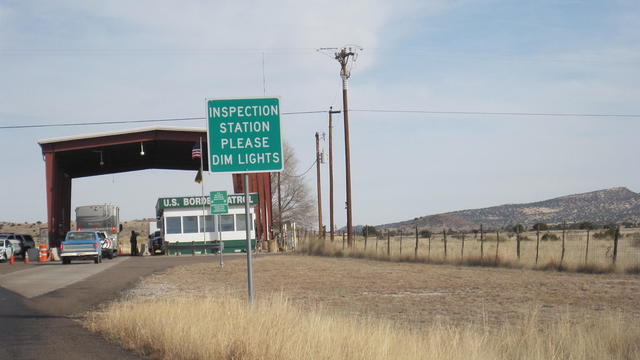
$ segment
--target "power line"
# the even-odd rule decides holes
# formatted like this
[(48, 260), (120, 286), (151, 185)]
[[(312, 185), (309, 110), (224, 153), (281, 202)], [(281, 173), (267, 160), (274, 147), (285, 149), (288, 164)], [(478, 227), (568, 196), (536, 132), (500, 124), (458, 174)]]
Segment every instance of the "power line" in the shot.
[(601, 113), (597, 114), (581, 113), (547, 113), (525, 112), (492, 112), (470, 111), (442, 111), (420, 110), (400, 110), (378, 109), (350, 109), (351, 111), (358, 112), (387, 113), (404, 113), (427, 114), (441, 114), (464, 115), (487, 115), (510, 116), (542, 116), (565, 117), (620, 117), (635, 118), (640, 117), (640, 114), (609, 114)]
[[(90, 56), (119, 55), (176, 55), (199, 56), (251, 54), (262, 54), (311, 53), (318, 52), (333, 58), (333, 52), (339, 49), (335, 47), (312, 48), (308, 47), (276, 47), (272, 48), (225, 48), (221, 49), (171, 48), (41, 48), (10, 48), (0, 49), (0, 56), (70, 56), (85, 55)], [(452, 60), (466, 59), (516, 62), (522, 61), (529, 62), (592, 63), (608, 63), (637, 64), (640, 59), (637, 53), (631, 53), (631, 57), (624, 59), (615, 54), (597, 53), (581, 53), (578, 57), (572, 58), (562, 53), (558, 54), (550, 53), (538, 54), (531, 56), (517, 54), (489, 53), (468, 51), (458, 52), (449, 52), (427, 47), (368, 47), (370, 51), (387, 52), (392, 52), (394, 57), (401, 56), (409, 56), (413, 57), (428, 53), (430, 60)]]
[[(35, 128), (65, 127), (78, 126), (108, 125), (117, 124), (133, 124), (138, 123), (161, 122), (193, 121), (198, 120), (205, 120), (205, 117), (185, 117), (181, 118), (170, 118), (156, 119), (134, 120), (110, 121), (93, 122), (73, 123), (42, 124), (12, 125), (0, 126), (0, 129), (12, 129)], [(326, 110), (319, 110), (317, 111), (284, 112), (280, 115), (299, 115), (303, 114), (326, 113)]]
[(113, 56), (124, 55), (182, 55), (195, 56), (200, 55), (204, 56), (217, 55), (256, 54), (266, 53), (271, 54), (310, 53), (315, 52), (315, 48), (238, 48), (216, 49), (131, 49), (119, 48), (87, 49), (75, 48), (47, 49), (25, 48), (23, 49), (16, 48), (12, 49), (0, 49), (0, 56), (31, 56), (35, 55), (42, 56), (75, 56), (79, 55), (94, 56), (115, 55)]
[(317, 163), (317, 159), (309, 166), (310, 167), (301, 174), (299, 175), (290, 175), (288, 176), (295, 177), (304, 177), (313, 167)]
[(110, 121), (95, 122), (73, 123), (42, 124), (17, 125), (1, 126), (0, 125), (0, 129), (10, 129), (33, 128), (40, 128), (59, 127), (82, 126), (100, 125), (121, 124), (138, 123), (159, 122), (184, 121), (203, 120), (205, 117), (187, 117), (185, 118), (178, 118), (158, 119), (136, 120)]
[[(442, 111), (420, 110), (375, 109), (350, 109), (351, 112), (385, 113), (412, 114), (431, 114), (454, 115), (476, 115), (499, 116), (538, 116), (561, 117), (602, 117), (625, 118), (640, 118), (640, 114), (625, 114), (589, 113), (548, 113), (526, 112), (492, 112), (470, 111)], [(9, 125), (0, 126), (0, 130), (7, 129), (41, 128), (62, 127), (83, 126), (104, 125), (145, 123), (156, 122), (169, 122), (188, 121), (205, 120), (205, 117), (183, 117), (181, 118), (167, 118), (155, 119), (133, 120), (68, 123), (44, 124)], [(284, 112), (280, 115), (298, 115), (327, 113), (327, 110), (313, 110), (309, 111)]]

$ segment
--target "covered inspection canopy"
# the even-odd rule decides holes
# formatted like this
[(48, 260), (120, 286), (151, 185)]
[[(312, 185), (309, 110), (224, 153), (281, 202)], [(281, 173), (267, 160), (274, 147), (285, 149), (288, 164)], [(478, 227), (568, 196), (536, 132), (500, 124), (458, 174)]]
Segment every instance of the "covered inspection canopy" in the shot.
[[(169, 127), (154, 126), (140, 129), (107, 132), (42, 140), (38, 142), (41, 147), (46, 166), (47, 219), (50, 246), (57, 246), (70, 229), (71, 213), (71, 199), (72, 179), (83, 177), (149, 169), (198, 170), (201, 161), (192, 159), (191, 152), (194, 145), (202, 140), (202, 151), (204, 171), (208, 171), (207, 156), (207, 129), (197, 128)], [(256, 209), (258, 237), (267, 236), (271, 227), (271, 197), (269, 173), (261, 173), (250, 176), (250, 191), (259, 192), (260, 204)], [(241, 176), (234, 176), (234, 192), (243, 192), (242, 182), (238, 181)]]

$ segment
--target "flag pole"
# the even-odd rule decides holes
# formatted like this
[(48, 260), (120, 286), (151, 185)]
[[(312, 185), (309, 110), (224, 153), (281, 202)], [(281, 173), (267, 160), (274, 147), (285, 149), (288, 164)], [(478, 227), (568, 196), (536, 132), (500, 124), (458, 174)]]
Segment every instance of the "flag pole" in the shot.
[[(205, 198), (204, 193), (204, 185), (203, 162), (203, 156), (202, 151), (203, 153), (202, 142), (202, 138), (201, 135), (199, 139), (200, 157), (200, 172), (202, 177), (201, 180), (201, 194), (202, 200)], [(202, 202), (203, 235), (203, 251), (206, 256), (206, 247), (204, 246), (206, 243), (206, 218), (205, 205), (205, 201)]]

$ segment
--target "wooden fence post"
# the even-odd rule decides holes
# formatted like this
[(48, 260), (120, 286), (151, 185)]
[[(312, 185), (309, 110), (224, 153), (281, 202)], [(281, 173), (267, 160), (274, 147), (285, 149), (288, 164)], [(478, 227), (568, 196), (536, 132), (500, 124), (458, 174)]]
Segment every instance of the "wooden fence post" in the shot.
[(403, 236), (403, 232), (401, 228), (400, 233), (400, 255), (402, 255), (402, 246)]
[(431, 248), (431, 241), (432, 235), (433, 234), (429, 233), (428, 242), (428, 261), (430, 260)]
[(586, 243), (585, 260), (585, 264), (587, 264), (588, 260), (589, 247), (590, 233), (590, 229), (587, 229), (587, 239)]
[(345, 247), (345, 233), (343, 230), (342, 235), (343, 242), (342, 246), (343, 244), (342, 248), (344, 251)]
[(446, 231), (447, 230), (443, 229), (443, 233), (444, 249), (444, 257), (446, 260), (447, 256), (447, 236)]
[(368, 225), (365, 225), (364, 232), (364, 252), (366, 253), (367, 248), (368, 234)]
[(462, 237), (461, 252), (461, 262), (463, 262), (464, 254), (465, 235), (466, 234), (462, 233)]
[(616, 226), (614, 233), (614, 245), (612, 262), (614, 266), (616, 264), (617, 256), (618, 245), (619, 233), (619, 226)]
[(387, 254), (390, 259), (391, 252), (390, 247), (390, 232), (388, 228), (387, 230)]
[(418, 228), (416, 225), (415, 230), (415, 251), (414, 256), (417, 260), (418, 252), (418, 243), (419, 239)]
[(377, 234), (376, 237), (376, 241), (375, 246), (376, 256), (378, 252), (378, 243), (380, 239), (381, 235), (383, 235), (383, 231), (385, 230), (381, 230), (381, 234)]
[(520, 227), (518, 226), (516, 226), (516, 233), (517, 247), (516, 251), (518, 260), (520, 260), (521, 256), (521, 252)]
[(539, 252), (539, 245), (540, 241), (539, 230), (539, 226), (537, 226), (536, 233), (536, 253), (535, 262), (536, 266), (538, 264)]
[(483, 262), (484, 244), (483, 231), (483, 226), (481, 223), (480, 229), (480, 233), (481, 251), (481, 257), (480, 261), (482, 265)]
[(500, 243), (499, 236), (499, 230), (496, 230), (496, 249), (495, 258), (494, 262), (496, 267), (498, 265), (499, 249), (499, 241)]
[(565, 254), (565, 240), (566, 222), (567, 221), (563, 222), (562, 233), (562, 247), (561, 252), (560, 267), (562, 267), (563, 262)]

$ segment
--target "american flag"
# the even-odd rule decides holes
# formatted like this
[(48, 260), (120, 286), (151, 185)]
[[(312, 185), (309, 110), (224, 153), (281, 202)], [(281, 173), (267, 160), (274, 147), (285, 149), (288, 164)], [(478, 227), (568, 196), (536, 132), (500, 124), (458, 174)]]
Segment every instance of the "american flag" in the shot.
[(193, 147), (192, 150), (192, 159), (200, 159), (201, 157), (201, 151), (199, 142), (196, 142)]

